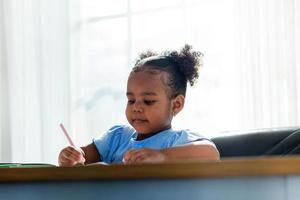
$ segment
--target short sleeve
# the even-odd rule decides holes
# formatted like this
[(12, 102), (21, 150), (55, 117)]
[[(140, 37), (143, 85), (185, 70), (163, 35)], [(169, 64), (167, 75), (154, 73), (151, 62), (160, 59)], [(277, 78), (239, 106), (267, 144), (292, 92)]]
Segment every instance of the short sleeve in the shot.
[(112, 159), (113, 155), (113, 151), (114, 153), (117, 147), (118, 148), (120, 141), (120, 137), (118, 137), (122, 134), (123, 130), (124, 127), (119, 125), (115, 126), (114, 126), (108, 130), (105, 134), (97, 138), (95, 138), (94, 137), (93, 142), (97, 149), (99, 153), (101, 161), (110, 163)]
[(184, 145), (187, 144), (192, 143), (198, 141), (206, 140), (210, 141), (209, 139), (199, 134), (192, 132), (188, 130), (182, 130), (177, 136), (176, 140), (175, 140), (173, 145), (176, 146)]

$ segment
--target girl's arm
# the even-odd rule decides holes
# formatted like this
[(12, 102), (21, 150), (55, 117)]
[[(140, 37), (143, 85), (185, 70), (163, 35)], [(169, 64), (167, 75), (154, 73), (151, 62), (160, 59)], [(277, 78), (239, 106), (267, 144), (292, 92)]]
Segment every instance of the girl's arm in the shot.
[(188, 145), (181, 146), (169, 148), (164, 149), (160, 150), (164, 155), (165, 153), (165, 161), (169, 161), (188, 160), (209, 160), (216, 161), (220, 159), (220, 156), (218, 151), (216, 147), (209, 141), (204, 140), (202, 141), (198, 141)]
[(203, 140), (204, 141), (199, 141), (191, 143), (191, 144), (174, 147), (159, 150), (147, 149), (146, 148), (129, 150), (124, 157), (124, 163), (126, 164), (147, 162), (148, 163), (162, 162), (179, 161), (194, 161), (192, 160), (219, 161), (220, 157), (219, 153), (216, 147), (209, 141)]
[(85, 160), (85, 164), (88, 164), (97, 162), (101, 161), (100, 158), (100, 156), (95, 145), (93, 144), (95, 143), (92, 143), (87, 145), (83, 147), (80, 148), (83, 150), (83, 151), (85, 155), (84, 154)]

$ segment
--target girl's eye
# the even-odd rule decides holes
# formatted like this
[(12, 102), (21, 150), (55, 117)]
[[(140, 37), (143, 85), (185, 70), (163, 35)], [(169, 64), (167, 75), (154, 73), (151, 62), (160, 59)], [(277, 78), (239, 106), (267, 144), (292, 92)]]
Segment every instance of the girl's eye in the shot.
[(130, 105), (134, 104), (135, 101), (133, 100), (128, 100), (128, 104)]
[(147, 105), (152, 105), (157, 101), (155, 100), (144, 100), (144, 103)]

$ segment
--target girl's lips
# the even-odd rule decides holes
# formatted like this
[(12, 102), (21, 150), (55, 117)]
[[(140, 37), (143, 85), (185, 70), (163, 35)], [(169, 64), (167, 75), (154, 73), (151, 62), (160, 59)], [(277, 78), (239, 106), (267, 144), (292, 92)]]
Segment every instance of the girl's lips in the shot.
[(148, 120), (138, 119), (133, 119), (133, 121), (132, 119), (133, 123), (143, 123), (148, 122)]

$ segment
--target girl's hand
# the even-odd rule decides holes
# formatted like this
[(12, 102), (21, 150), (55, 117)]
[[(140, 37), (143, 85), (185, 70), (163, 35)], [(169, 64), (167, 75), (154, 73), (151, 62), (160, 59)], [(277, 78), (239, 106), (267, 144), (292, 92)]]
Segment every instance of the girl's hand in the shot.
[(77, 147), (72, 146), (68, 146), (61, 151), (59, 155), (59, 161), (58, 159), (59, 166), (72, 166), (80, 164), (84, 165), (85, 159), (85, 155), (82, 149)]
[(143, 163), (153, 163), (162, 162), (166, 160), (166, 155), (162, 152), (160, 150), (156, 150), (150, 149), (143, 148), (139, 149), (135, 149), (127, 151), (123, 159), (124, 164)]

